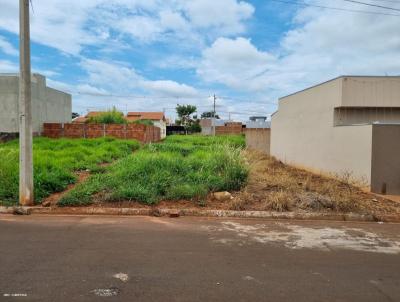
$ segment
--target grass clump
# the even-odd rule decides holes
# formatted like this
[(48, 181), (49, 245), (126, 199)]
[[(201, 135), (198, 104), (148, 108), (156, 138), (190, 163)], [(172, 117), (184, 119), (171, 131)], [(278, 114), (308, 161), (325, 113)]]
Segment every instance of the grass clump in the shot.
[(125, 124), (128, 122), (125, 118), (123, 113), (119, 111), (114, 107), (114, 108), (105, 112), (100, 113), (99, 115), (90, 117), (87, 122), (89, 123), (108, 124)]
[(89, 192), (96, 196), (96, 200), (109, 202), (122, 201), (137, 201), (147, 204), (155, 204), (162, 200), (192, 200), (199, 201), (204, 200), (208, 193), (212, 191), (231, 190), (238, 190), (246, 183), (248, 171), (241, 155), (242, 137), (223, 137), (218, 139), (198, 136), (172, 136), (167, 138), (163, 144), (150, 144), (134, 154), (118, 161), (109, 168), (107, 173), (99, 175), (78, 186), (62, 198), (58, 205), (74, 205), (80, 202), (80, 192)]
[[(34, 189), (35, 201), (39, 202), (45, 197), (52, 193), (62, 191), (70, 184), (76, 182), (76, 176), (74, 172), (82, 170), (90, 170), (101, 172), (101, 169), (97, 166), (102, 163), (112, 162), (114, 160), (126, 156), (140, 147), (139, 143), (135, 141), (119, 140), (112, 138), (84, 139), (53, 139), (40, 137), (34, 139), (33, 146), (34, 178)], [(19, 150), (18, 139), (4, 144), (0, 144), (0, 189), (0, 202), (8, 205), (17, 203), (18, 198), (19, 168)]]
[(149, 126), (154, 126), (154, 122), (152, 120), (144, 119), (142, 120), (138, 120), (131, 122), (134, 124), (139, 124)]

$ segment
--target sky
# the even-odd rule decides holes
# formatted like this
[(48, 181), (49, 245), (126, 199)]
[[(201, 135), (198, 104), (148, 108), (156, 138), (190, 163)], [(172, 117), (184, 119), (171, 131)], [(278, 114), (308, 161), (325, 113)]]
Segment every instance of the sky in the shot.
[[(48, 86), (72, 93), (73, 111), (83, 114), (95, 110), (105, 110), (115, 106), (122, 111), (165, 111), (168, 116), (175, 118), (174, 109), (177, 104), (192, 104), (198, 106), (198, 113), (212, 110), (213, 95), (216, 95), (217, 112), (222, 117), (245, 121), (252, 115), (267, 115), (277, 110), (278, 98), (341, 75), (400, 75), (400, 0), (359, 0), (364, 2), (394, 8), (388, 9), (363, 5), (342, 0), (245, 0), (60, 0), (32, 0), (31, 19), (31, 45), (32, 71), (46, 76)], [(18, 0), (0, 0), (0, 73), (18, 72)], [(326, 9), (321, 6), (340, 9)]]

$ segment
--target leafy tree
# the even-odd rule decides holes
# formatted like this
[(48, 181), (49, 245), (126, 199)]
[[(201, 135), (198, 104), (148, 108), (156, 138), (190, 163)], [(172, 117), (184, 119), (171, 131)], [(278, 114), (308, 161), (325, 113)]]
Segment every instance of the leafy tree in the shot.
[(196, 106), (190, 105), (180, 105), (178, 104), (176, 108), (176, 111), (179, 118), (179, 121), (176, 122), (186, 127), (193, 123), (193, 121), (191, 115), (196, 112), (197, 109)]
[(184, 126), (186, 131), (193, 133), (197, 132), (201, 132), (200, 120), (197, 117), (197, 115), (191, 115), (197, 111), (197, 110), (196, 106), (190, 105), (178, 105), (176, 108), (177, 113), (179, 118), (176, 122), (179, 126), (180, 125)]
[[(208, 111), (210, 112), (204, 112), (201, 114), (201, 118), (210, 118), (214, 117), (214, 112), (212, 111)], [(215, 118), (217, 119), (221, 119), (220, 118), (218, 114), (215, 114)]]

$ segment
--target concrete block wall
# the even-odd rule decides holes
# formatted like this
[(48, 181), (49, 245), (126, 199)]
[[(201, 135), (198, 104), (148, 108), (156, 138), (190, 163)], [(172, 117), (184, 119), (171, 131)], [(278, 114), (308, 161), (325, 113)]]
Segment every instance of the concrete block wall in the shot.
[(265, 153), (269, 155), (270, 153), (270, 139), (271, 129), (269, 128), (246, 128), (245, 131), (246, 146), (248, 149), (255, 150)]
[[(33, 74), (32, 77), (32, 126), (34, 134), (39, 134), (42, 130), (42, 126), (44, 122), (55, 122), (66, 123), (71, 121), (71, 112), (72, 110), (71, 95), (51, 88), (46, 86), (46, 78), (38, 74)], [(19, 87), (19, 76), (15, 74), (0, 75), (0, 133), (19, 133), (18, 109)]]

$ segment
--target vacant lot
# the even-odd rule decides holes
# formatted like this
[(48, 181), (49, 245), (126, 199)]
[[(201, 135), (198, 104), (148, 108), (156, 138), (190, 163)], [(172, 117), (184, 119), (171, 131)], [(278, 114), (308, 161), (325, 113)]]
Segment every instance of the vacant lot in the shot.
[(99, 173), (90, 177), (86, 182), (80, 184), (63, 196), (59, 202), (60, 206), (79, 205), (87, 205), (96, 202), (108, 202), (135, 201), (149, 205), (156, 204), (162, 200), (190, 200), (200, 204), (205, 204), (209, 192), (225, 190), (232, 191), (240, 190), (246, 182), (248, 174), (247, 168), (241, 153), (244, 146), (244, 140), (242, 136), (213, 137), (191, 136), (170, 136), (162, 144), (150, 144), (134, 154), (118, 161), (109, 167), (105, 173)]
[[(126, 156), (140, 147), (139, 143), (135, 141), (121, 140), (110, 138), (93, 139), (89, 140), (81, 139), (61, 139), (35, 138), (33, 147), (34, 151), (34, 171), (35, 199), (38, 203), (45, 197), (52, 193), (62, 191), (70, 184), (75, 182), (77, 178), (76, 172), (85, 170), (96, 171), (103, 169), (98, 164), (107, 163), (119, 158)], [(5, 144), (0, 144), (0, 201), (4, 204), (15, 204), (18, 200), (18, 176), (19, 160), (18, 139)]]
[[(350, 175), (343, 175), (337, 179), (325, 177), (288, 166), (266, 155), (245, 150), (243, 136), (226, 136), (208, 137), (193, 135), (191, 136), (170, 136), (161, 143), (146, 145), (142, 147), (135, 141), (113, 139), (109, 138), (84, 140), (80, 139), (64, 139), (56, 140), (41, 138), (36, 139), (34, 145), (35, 177), (35, 195), (37, 203), (50, 195), (51, 205), (68, 206), (84, 206), (88, 205), (116, 207), (137, 207), (200, 208), (235, 210), (298, 211), (337, 212), (341, 213), (350, 212), (377, 214), (400, 214), (400, 204), (363, 191), (355, 185)], [(0, 145), (0, 200), (11, 205), (18, 200), (18, 141)], [(232, 198), (223, 201), (214, 199), (211, 192), (228, 191), (232, 194)], [(75, 183), (79, 179), (78, 184), (74, 186), (69, 184)], [(50, 194), (66, 190), (60, 194)]]

